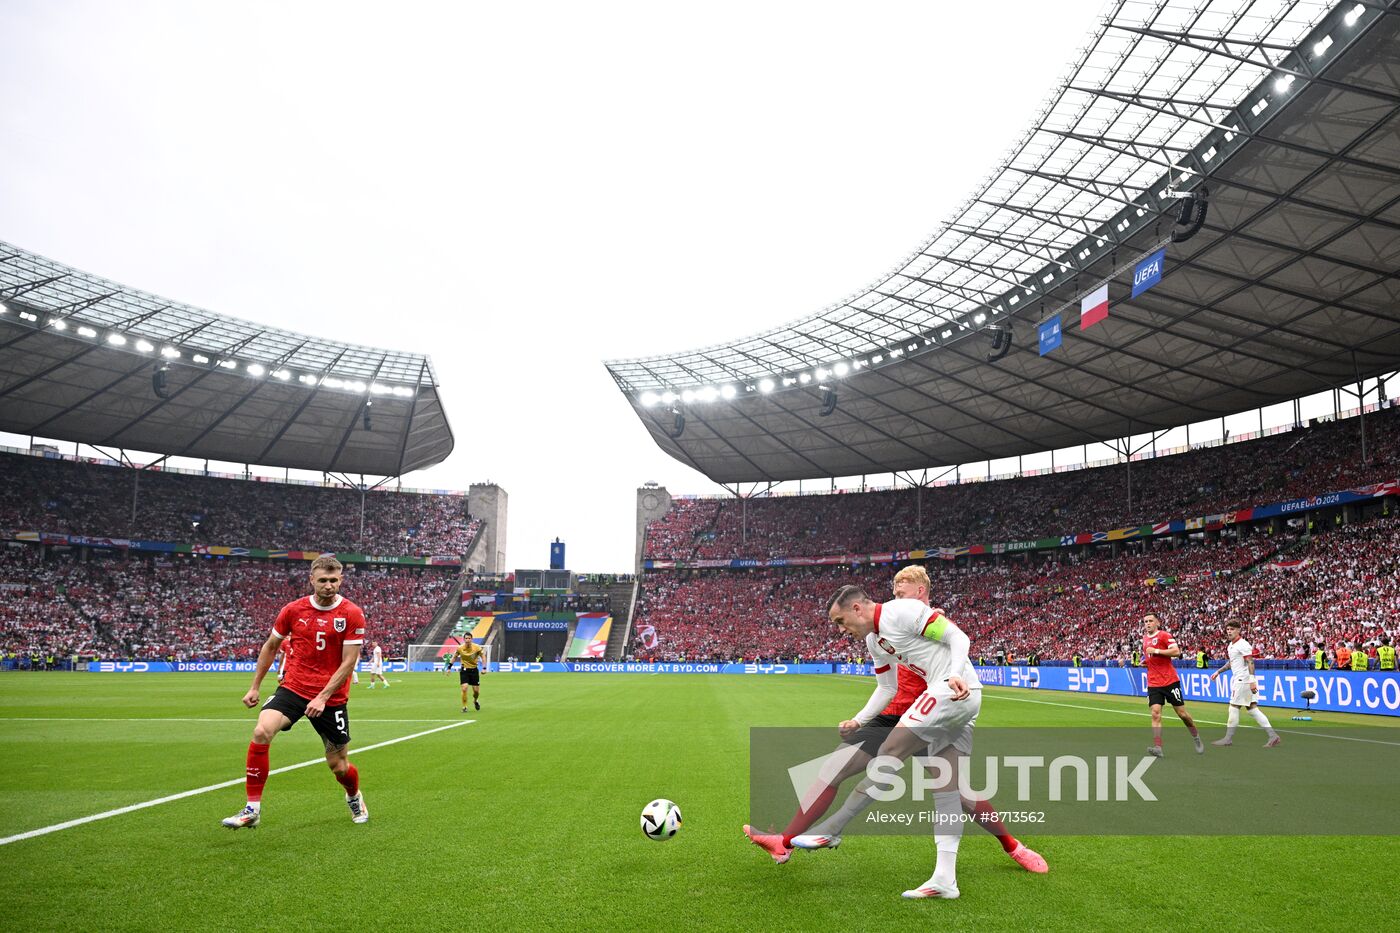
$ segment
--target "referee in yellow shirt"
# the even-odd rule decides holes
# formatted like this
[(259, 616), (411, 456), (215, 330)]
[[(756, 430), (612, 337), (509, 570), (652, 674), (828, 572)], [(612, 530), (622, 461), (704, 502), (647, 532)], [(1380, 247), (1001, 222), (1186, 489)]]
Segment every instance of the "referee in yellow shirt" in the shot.
[(475, 709), (479, 711), (481, 707), (479, 701), (481, 664), (484, 654), (484, 648), (470, 640), (458, 646), (449, 659), (445, 669), (450, 671), (454, 662), (460, 661), (460, 672), (459, 679), (461, 692), (462, 712), (467, 712), (467, 689), (471, 687)]

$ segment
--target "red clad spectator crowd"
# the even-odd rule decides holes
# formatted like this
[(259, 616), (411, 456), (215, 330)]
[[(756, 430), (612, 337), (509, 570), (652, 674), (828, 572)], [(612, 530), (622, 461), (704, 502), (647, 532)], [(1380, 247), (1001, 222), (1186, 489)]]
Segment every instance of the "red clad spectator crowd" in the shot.
[[(95, 656), (106, 658), (246, 659), (255, 657), (282, 606), (310, 592), (307, 563), (261, 562), (189, 558), (97, 557), (84, 563), (71, 553), (50, 553), (44, 558), (38, 545), (12, 544), (0, 548), (0, 650), (20, 655)], [(369, 626), (367, 644), (377, 640), (389, 655), (401, 654), (428, 622), (455, 582), (456, 568), (408, 568), (347, 565), (341, 593), (364, 608)]]
[[(1262, 658), (1298, 658), (1320, 642), (1328, 651), (1341, 642), (1374, 645), (1382, 637), (1400, 638), (1400, 518), (1386, 517), (1309, 536), (1257, 534), (1240, 541), (1133, 548), (1115, 557), (1104, 554), (997, 565), (983, 561), (959, 568), (937, 561), (929, 566), (933, 600), (973, 637), (973, 653), (989, 660), (999, 655), (1021, 660), (1032, 654), (1044, 659), (1125, 660), (1140, 643), (1142, 615), (1156, 611), (1189, 654), (1201, 649), (1214, 659), (1224, 657), (1226, 622), (1237, 619)], [(633, 655), (644, 660), (838, 659), (862, 654), (863, 648), (835, 629), (826, 619), (826, 600), (842, 583), (861, 583), (878, 599), (888, 598), (896, 566), (826, 567), (649, 574), (638, 607), (638, 623), (656, 627), (656, 647), (649, 649), (634, 641)]]
[[(1138, 644), (1141, 615), (1156, 610), (1189, 651), (1223, 652), (1223, 624), (1237, 617), (1263, 656), (1298, 658), (1317, 642), (1332, 650), (1338, 642), (1372, 643), (1395, 629), (1400, 612), (1397, 566), (1400, 526), (1387, 509), (1384, 519), (1347, 525), (1304, 537), (1300, 518), (1270, 534), (1237, 535), (1233, 528), (1218, 540), (1133, 542), (1112, 556), (1105, 547), (1083, 555), (1062, 549), (1021, 560), (932, 562), (933, 598), (976, 638), (975, 649), (985, 656), (1122, 659)], [(873, 553), (924, 546), (984, 544), (1132, 526), (1218, 513), (1400, 478), (1400, 412), (1387, 409), (1366, 417), (1369, 461), (1360, 463), (1358, 419), (1327, 422), (1263, 438), (1133, 463), (1133, 507), (1127, 506), (1126, 469), (1120, 466), (923, 490), (921, 532), (914, 490), (750, 499), (744, 515), (737, 500), (683, 499), (646, 529), (646, 557), (720, 559)], [(825, 600), (840, 583), (861, 582), (882, 598), (889, 591), (895, 566), (652, 572), (645, 577), (636, 622), (655, 627), (655, 647), (634, 643), (634, 656), (655, 660), (759, 658), (833, 659), (862, 653), (825, 621)], [(1159, 578), (1185, 578), (1172, 583), (1144, 584)]]
[(361, 534), (361, 494), (359, 490), (208, 477), (153, 470), (137, 470), (0, 453), (0, 468), (6, 481), (0, 485), (0, 528), (131, 539), (265, 548), (363, 552), (388, 555), (461, 555), (468, 552), (481, 524), (467, 515), (467, 497), (375, 490), (364, 493), (364, 522)]

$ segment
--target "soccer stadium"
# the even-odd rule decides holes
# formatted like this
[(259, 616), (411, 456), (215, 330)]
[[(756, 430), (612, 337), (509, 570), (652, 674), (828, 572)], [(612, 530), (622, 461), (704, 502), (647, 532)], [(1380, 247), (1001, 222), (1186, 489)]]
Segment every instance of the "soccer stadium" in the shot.
[[(432, 339), (460, 313), (387, 294), (377, 342), (345, 338), (331, 316), (181, 301), (0, 230), (0, 738), (0, 851), (13, 929), (189, 930), (262, 929), (871, 929), (945, 923), (983, 929), (1383, 927), (1400, 843), (1400, 507), (1400, 3), (1113, 0), (1084, 34), (1029, 124), (1008, 128), (1005, 152), (925, 239), (870, 284), (820, 309), (743, 307), (760, 331), (744, 337), (690, 321), (686, 349), (531, 366), (532, 343), (565, 339), (536, 321), (513, 320), (505, 347), (482, 320)], [(616, 529), (551, 539), (523, 517), (616, 501)], [(483, 375), (494, 354), (549, 386), (547, 411)], [(447, 280), (465, 296), (476, 267), (437, 268), (427, 259), (392, 276)], [(356, 229), (367, 272), (402, 223)], [(574, 385), (608, 379), (597, 411)], [(619, 318), (592, 325), (650, 336), (645, 325)], [(607, 547), (630, 558), (573, 566)], [(515, 468), (523, 450), (547, 478)]]

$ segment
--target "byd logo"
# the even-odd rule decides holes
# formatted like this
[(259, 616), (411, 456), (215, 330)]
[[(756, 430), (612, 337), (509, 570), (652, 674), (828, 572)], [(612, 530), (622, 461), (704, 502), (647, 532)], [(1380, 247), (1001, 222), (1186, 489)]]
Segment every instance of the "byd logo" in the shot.
[(136, 662), (99, 662), (99, 672), (149, 672), (149, 665), (147, 662)]
[(781, 674), (786, 673), (788, 669), (788, 665), (784, 664), (765, 664), (745, 663), (745, 674)]
[(1110, 687), (1108, 670), (1100, 668), (1068, 668), (1068, 690), (1076, 692), (1084, 692), (1107, 693)]
[(542, 672), (544, 668), (543, 662), (514, 662), (506, 661), (500, 663), (499, 672)]

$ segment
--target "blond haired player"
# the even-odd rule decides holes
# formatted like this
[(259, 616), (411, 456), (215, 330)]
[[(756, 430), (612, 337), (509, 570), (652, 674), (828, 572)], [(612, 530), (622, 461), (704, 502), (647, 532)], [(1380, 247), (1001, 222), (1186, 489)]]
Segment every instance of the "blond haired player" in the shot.
[(1258, 688), (1253, 657), (1254, 651), (1251, 645), (1241, 637), (1241, 624), (1233, 621), (1227, 624), (1227, 631), (1230, 639), (1226, 663), (1209, 676), (1212, 682), (1228, 667), (1232, 672), (1232, 693), (1227, 720), (1227, 730), (1224, 738), (1212, 742), (1214, 746), (1230, 746), (1239, 722), (1241, 709), (1247, 709), (1257, 724), (1267, 732), (1268, 738), (1265, 748), (1277, 747), (1282, 741), (1264, 713), (1258, 707)]
[(480, 710), (479, 691), (481, 664), (484, 654), (484, 648), (470, 640), (458, 646), (449, 659), (445, 669), (450, 671), (454, 663), (460, 661), (460, 671), (459, 680), (461, 692), (462, 712), (468, 712), (467, 699), (468, 686), (471, 687), (474, 706), (476, 710)]
[[(901, 717), (929, 686), (924, 678), (885, 650), (872, 632), (865, 641), (874, 666), (878, 686), (864, 709), (838, 727), (844, 745), (857, 745), (861, 751), (844, 758), (845, 764), (833, 774), (823, 776), (804, 798), (811, 801), (810, 807), (800, 808), (783, 834), (760, 834), (745, 826), (746, 835), (781, 864), (789, 859), (792, 849), (835, 848), (840, 845), (842, 829), (872, 802), (863, 785), (857, 786), (830, 817), (808, 830), (829, 806), (842, 781), (864, 769)], [(996, 837), (1006, 853), (1024, 869), (1038, 874), (1049, 871), (1045, 859), (1011, 835), (989, 802), (960, 798), (962, 808), (972, 821)], [(892, 592), (896, 599), (914, 599), (928, 607), (931, 581), (923, 565), (912, 564), (895, 573)], [(933, 609), (935, 614), (942, 615), (942, 609)]]

